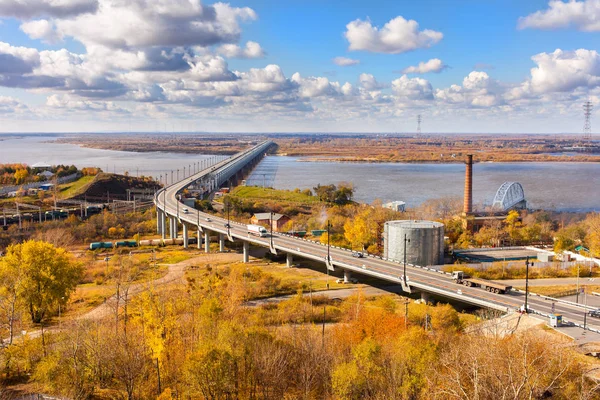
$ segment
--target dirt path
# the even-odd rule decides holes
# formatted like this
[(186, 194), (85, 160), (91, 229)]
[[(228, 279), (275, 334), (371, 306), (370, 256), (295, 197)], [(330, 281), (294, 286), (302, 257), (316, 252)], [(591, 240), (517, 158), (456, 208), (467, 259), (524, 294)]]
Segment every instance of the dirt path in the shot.
[[(222, 263), (227, 262), (235, 262), (240, 260), (240, 255), (235, 253), (218, 253), (220, 254), (203, 255), (197, 256), (175, 264), (168, 264), (168, 269), (166, 274), (160, 278), (150, 281), (131, 285), (128, 294), (129, 298), (153, 287), (181, 281), (183, 284), (183, 278), (185, 271), (188, 267), (197, 265), (201, 263), (212, 262)], [(78, 320), (96, 320), (104, 318), (113, 313), (116, 305), (116, 294), (109, 298), (101, 305), (76, 318)]]

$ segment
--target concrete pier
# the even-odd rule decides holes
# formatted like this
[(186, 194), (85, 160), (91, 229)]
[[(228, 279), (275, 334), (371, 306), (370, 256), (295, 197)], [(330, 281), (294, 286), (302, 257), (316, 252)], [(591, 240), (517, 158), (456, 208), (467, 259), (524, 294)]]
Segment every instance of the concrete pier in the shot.
[(293, 255), (291, 253), (287, 253), (286, 256), (286, 267), (291, 268), (293, 264)]
[(199, 228), (197, 231), (197, 248), (200, 249), (202, 248), (202, 232)]
[(248, 263), (249, 261), (249, 242), (245, 241), (243, 243), (243, 263)]
[(344, 274), (343, 279), (344, 279), (344, 283), (351, 283), (351, 271), (347, 270), (344, 270)]
[(225, 241), (224, 234), (220, 233), (219, 236), (219, 252), (224, 252), (224, 245)]
[(210, 238), (208, 230), (207, 232), (206, 230), (204, 234), (205, 244), (205, 253), (209, 253), (210, 251)]
[(188, 233), (188, 225), (185, 223), (182, 224), (183, 228), (183, 243), (184, 249), (187, 249), (188, 247), (189, 238)]

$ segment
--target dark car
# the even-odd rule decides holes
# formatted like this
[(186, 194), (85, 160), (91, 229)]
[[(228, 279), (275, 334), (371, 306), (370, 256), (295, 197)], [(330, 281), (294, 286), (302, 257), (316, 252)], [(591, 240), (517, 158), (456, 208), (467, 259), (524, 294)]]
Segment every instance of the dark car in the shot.
[(232, 228), (231, 227), (229, 223), (225, 223), (224, 226), (224, 227), (230, 229), (228, 228)]
[(353, 252), (352, 251), (352, 256), (358, 258), (363, 258), (364, 256), (365, 255), (361, 252), (355, 252), (357, 251)]
[(600, 318), (600, 309), (596, 309), (596, 310), (589, 311), (589, 316), (591, 317)]

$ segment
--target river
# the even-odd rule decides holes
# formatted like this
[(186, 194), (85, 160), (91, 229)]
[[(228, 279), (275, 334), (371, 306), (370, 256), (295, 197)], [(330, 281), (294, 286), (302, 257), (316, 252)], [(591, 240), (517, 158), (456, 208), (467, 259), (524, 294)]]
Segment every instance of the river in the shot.
[[(452, 196), (461, 197), (463, 192), (465, 166), (461, 164), (369, 163), (306, 162), (303, 157), (269, 156), (262, 160), (247, 180), (249, 184), (271, 186), (282, 189), (312, 188), (318, 184), (337, 184), (341, 182), (351, 182), (355, 187), (355, 197), (357, 201), (370, 203), (376, 199), (385, 201), (400, 200), (405, 201), (409, 207), (414, 207), (429, 199)], [(504, 181), (516, 181), (522, 184), (530, 207), (568, 211), (600, 211), (600, 163), (576, 163), (537, 162), (533, 163), (475, 163), (473, 170), (473, 200), (476, 208), (492, 203), (495, 193)], [(147, 175), (158, 177), (168, 171), (185, 168), (211, 156), (163, 152), (141, 153), (83, 148), (72, 144), (54, 143), (55, 136), (25, 136), (21, 138), (8, 138), (0, 142), (0, 163), (25, 163), (30, 165), (40, 162), (52, 164), (73, 164), (79, 167), (94, 166), (109, 172), (123, 173), (127, 171), (132, 175)]]

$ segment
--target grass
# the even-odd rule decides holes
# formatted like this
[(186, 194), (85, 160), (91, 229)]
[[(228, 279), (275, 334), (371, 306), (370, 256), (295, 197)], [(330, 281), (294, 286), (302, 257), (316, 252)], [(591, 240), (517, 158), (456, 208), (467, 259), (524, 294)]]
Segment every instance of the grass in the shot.
[(95, 176), (87, 175), (88, 176), (83, 176), (79, 179), (73, 182), (63, 184), (58, 186), (59, 192), (59, 197), (62, 199), (68, 199), (73, 197), (83, 192), (86, 188), (95, 178)]
[(316, 196), (310, 196), (300, 192), (284, 190), (278, 190), (270, 188), (266, 188), (249, 186), (241, 186), (236, 188), (232, 191), (231, 195), (235, 197), (247, 199), (256, 199), (269, 200), (283, 202), (288, 202), (308, 204), (313, 204), (321, 202)]
[[(577, 285), (573, 284), (567, 285), (538, 286), (530, 287), (529, 289), (531, 293), (552, 297), (560, 297), (565, 295), (565, 294), (569, 295), (569, 291), (570, 292), (576, 291)], [(600, 285), (580, 285), (580, 287), (585, 287), (586, 293), (596, 292), (600, 292)], [(521, 287), (514, 287), (517, 289), (525, 291), (525, 286)]]

